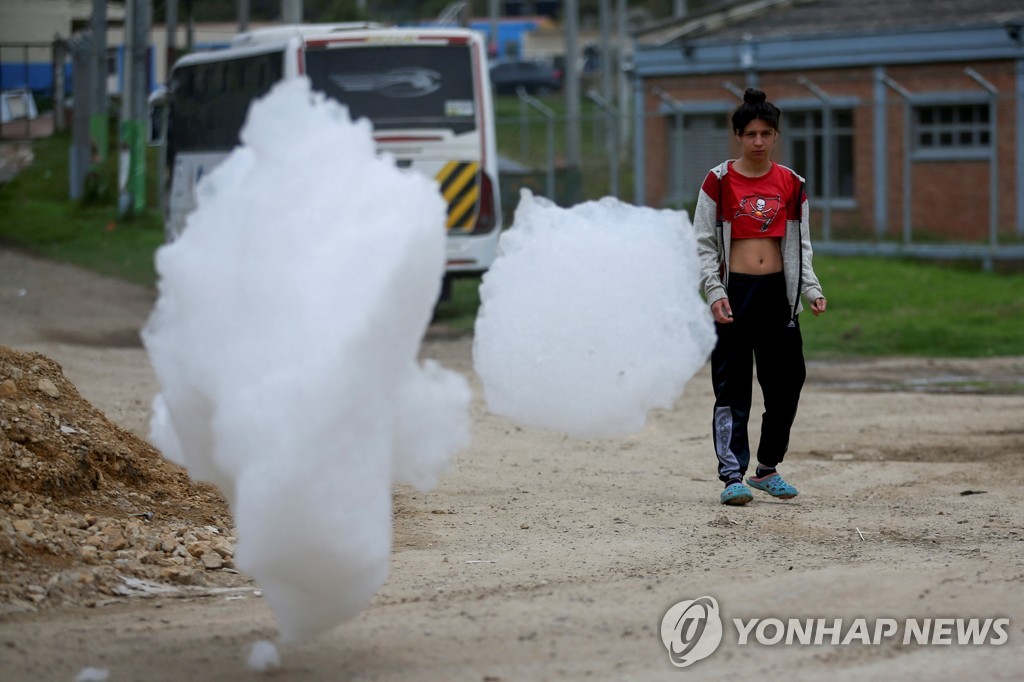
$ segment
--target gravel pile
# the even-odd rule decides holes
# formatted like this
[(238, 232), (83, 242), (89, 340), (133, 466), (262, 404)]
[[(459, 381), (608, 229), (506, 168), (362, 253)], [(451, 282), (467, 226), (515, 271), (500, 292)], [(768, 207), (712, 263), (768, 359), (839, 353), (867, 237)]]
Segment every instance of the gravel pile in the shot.
[(215, 488), (191, 481), (184, 470), (163, 460), (151, 445), (111, 422), (78, 394), (55, 361), (36, 353), (24, 353), (0, 345), (0, 614), (70, 605), (100, 606), (130, 598), (177, 594), (251, 586), (251, 580), (234, 569), (234, 533), (228, 506)]

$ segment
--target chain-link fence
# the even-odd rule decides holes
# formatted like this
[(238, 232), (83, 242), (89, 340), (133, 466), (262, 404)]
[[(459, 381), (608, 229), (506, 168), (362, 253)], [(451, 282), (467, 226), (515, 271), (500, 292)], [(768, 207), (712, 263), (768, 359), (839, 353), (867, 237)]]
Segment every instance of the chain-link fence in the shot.
[(26, 42), (0, 44), (0, 140), (25, 140), (48, 136), (65, 127), (65, 116), (66, 96), (70, 88), (71, 69), (67, 56), (67, 51), (63, 43)]
[[(819, 252), (900, 255), (928, 258), (977, 259), (989, 266), (996, 260), (1024, 260), (1024, 109), (1019, 92), (995, 88), (981, 76), (968, 73), (970, 90), (936, 100), (904, 91), (896, 80), (886, 85), (884, 98), (866, 81), (846, 85), (877, 96), (807, 96), (782, 102), (784, 114), (773, 157), (806, 177), (814, 240)], [(639, 120), (592, 92), (582, 98), (578, 123), (579, 159), (566, 158), (568, 123), (562, 95), (496, 97), (496, 117), (505, 222), (511, 224), (522, 187), (565, 206), (610, 195), (635, 204), (692, 210), (701, 181), (710, 167), (739, 153), (728, 120), (737, 99), (722, 86), (723, 96), (711, 102), (697, 100), (696, 94), (677, 87), (669, 94), (652, 87), (645, 102), (647, 113)], [(0, 44), (0, 90), (3, 104), (0, 140), (21, 140), (50, 134), (68, 122), (64, 96), (70, 92), (71, 70), (66, 43)], [(813, 94), (813, 84), (797, 80), (787, 86)], [(772, 93), (782, 90), (783, 84), (772, 85)]]
[[(958, 102), (932, 102), (896, 97), (877, 100), (860, 98), (785, 108), (773, 157), (806, 178), (815, 248), (824, 253), (904, 256), (934, 259), (979, 260), (988, 268), (996, 261), (1024, 261), (1024, 155), (1016, 93), (981, 93)], [(728, 122), (735, 99), (717, 110), (706, 106), (685, 108), (670, 98), (638, 122), (596, 101), (584, 102), (579, 123), (582, 153), (577, 166), (565, 158), (567, 122), (560, 97), (507, 99), (497, 104), (498, 147), (503, 160), (502, 186), (507, 225), (522, 187), (566, 205), (613, 195), (627, 202), (693, 210), (701, 182), (711, 167), (739, 153)]]
[(497, 137), (501, 165), (502, 199), (506, 225), (511, 224), (512, 214), (519, 199), (521, 189), (526, 188), (536, 195), (550, 198), (560, 205), (568, 206), (582, 201), (614, 196), (630, 202), (633, 198), (631, 155), (628, 151), (629, 130), (623, 117), (594, 98), (590, 98), (582, 104), (578, 127), (580, 142), (580, 158), (574, 164), (566, 155), (567, 118), (560, 97), (553, 95), (545, 98), (526, 96), (518, 98), (498, 98)]

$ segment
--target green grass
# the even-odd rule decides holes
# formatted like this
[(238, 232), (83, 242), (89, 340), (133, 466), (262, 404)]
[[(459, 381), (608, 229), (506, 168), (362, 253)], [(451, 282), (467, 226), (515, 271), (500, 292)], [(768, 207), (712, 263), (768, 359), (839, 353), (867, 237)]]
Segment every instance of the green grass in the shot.
[[(0, 186), (0, 242), (46, 257), (76, 264), (107, 275), (149, 286), (155, 284), (154, 251), (163, 241), (163, 229), (158, 211), (152, 208), (144, 215), (128, 219), (119, 218), (111, 189), (98, 189), (94, 201), (74, 202), (69, 199), (68, 159), (71, 140), (69, 132), (33, 143), (34, 163), (10, 182)], [(116, 187), (116, 160), (116, 155), (105, 164), (104, 188)]]
[[(814, 265), (829, 300), (828, 312), (816, 318), (808, 311), (801, 315), (801, 327), (808, 359), (834, 359), (875, 356), (959, 357), (963, 358), (1024, 355), (1024, 338), (1020, 321), (1024, 313), (1024, 275), (984, 273), (977, 265), (956, 266), (880, 258), (845, 258), (817, 256)], [(438, 305), (436, 320), (456, 330), (472, 330), (479, 301), (477, 277), (455, 280), (452, 299)]]
[(808, 357), (835, 358), (854, 356), (875, 356), (976, 357), (1024, 355), (1024, 336), (1020, 319), (1024, 313), (1024, 275), (984, 273), (978, 265), (960, 266), (888, 259), (817, 257), (814, 265), (829, 302), (828, 312), (815, 319), (808, 311), (800, 317)]
[[(888, 259), (817, 257), (814, 264), (829, 300), (829, 312), (815, 319), (808, 311), (801, 319), (806, 351), (809, 358), (839, 358), (861, 356), (977, 357), (1024, 355), (1024, 338), (1020, 321), (1024, 315), (1024, 274), (985, 273), (976, 264), (960, 266)], [(101, 273), (150, 286), (155, 282), (153, 255), (164, 236), (156, 210), (130, 221), (119, 220), (111, 197), (106, 204), (83, 205), (68, 200), (67, 162), (70, 139), (66, 134), (34, 143), (35, 163), (11, 182), (0, 187), (0, 242), (57, 260), (74, 263)], [(472, 330), (479, 301), (479, 277), (455, 280), (451, 300), (438, 304), (435, 320), (456, 331)]]
[(450, 300), (439, 302), (434, 312), (434, 321), (442, 324), (454, 332), (472, 332), (480, 302), (478, 289), (481, 281), (481, 277), (462, 277), (453, 280)]

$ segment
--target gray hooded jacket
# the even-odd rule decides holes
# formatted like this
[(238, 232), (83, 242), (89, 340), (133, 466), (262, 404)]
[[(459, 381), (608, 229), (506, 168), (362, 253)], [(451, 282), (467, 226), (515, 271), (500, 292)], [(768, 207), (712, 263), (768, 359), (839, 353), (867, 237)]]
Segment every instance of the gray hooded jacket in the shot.
[[(697, 203), (693, 222), (697, 241), (697, 249), (701, 267), (701, 286), (708, 305), (727, 297), (732, 223), (725, 219), (718, 225), (718, 196), (709, 196), (702, 186)], [(825, 296), (813, 270), (808, 218), (808, 203), (804, 198), (799, 216), (787, 216), (786, 227), (781, 243), (788, 298), (794, 319), (803, 309), (800, 299), (800, 293), (810, 302)], [(730, 162), (726, 161), (711, 170), (721, 183), (729, 171)], [(804, 179), (790, 169), (785, 168), (796, 177), (802, 190)]]

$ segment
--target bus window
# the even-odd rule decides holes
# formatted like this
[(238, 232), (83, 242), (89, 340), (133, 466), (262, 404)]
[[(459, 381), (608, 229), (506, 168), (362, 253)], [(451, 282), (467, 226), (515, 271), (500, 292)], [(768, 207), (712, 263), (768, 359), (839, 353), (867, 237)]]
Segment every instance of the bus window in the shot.
[[(181, 67), (175, 70), (172, 83), (171, 118), (170, 125), (174, 132), (174, 151), (229, 151), (239, 144), (239, 135), (252, 100), (264, 95), (283, 72), (281, 52), (271, 53), (233, 59), (216, 66), (201, 65)], [(261, 75), (276, 74), (276, 78), (261, 78), (261, 87), (245, 89), (229, 87), (235, 81), (241, 82), (241, 73), (255, 66)], [(191, 84), (198, 81), (204, 85), (200, 90), (192, 89)], [(173, 157), (169, 161), (173, 165)]]
[(448, 128), (456, 134), (470, 133), (477, 128), (476, 108), (470, 49), (464, 45), (425, 46), (420, 45), (371, 47), (361, 43), (357, 48), (309, 48), (306, 53), (306, 71), (314, 88), (347, 105), (353, 119), (365, 117), (371, 120), (377, 130), (403, 128)]

